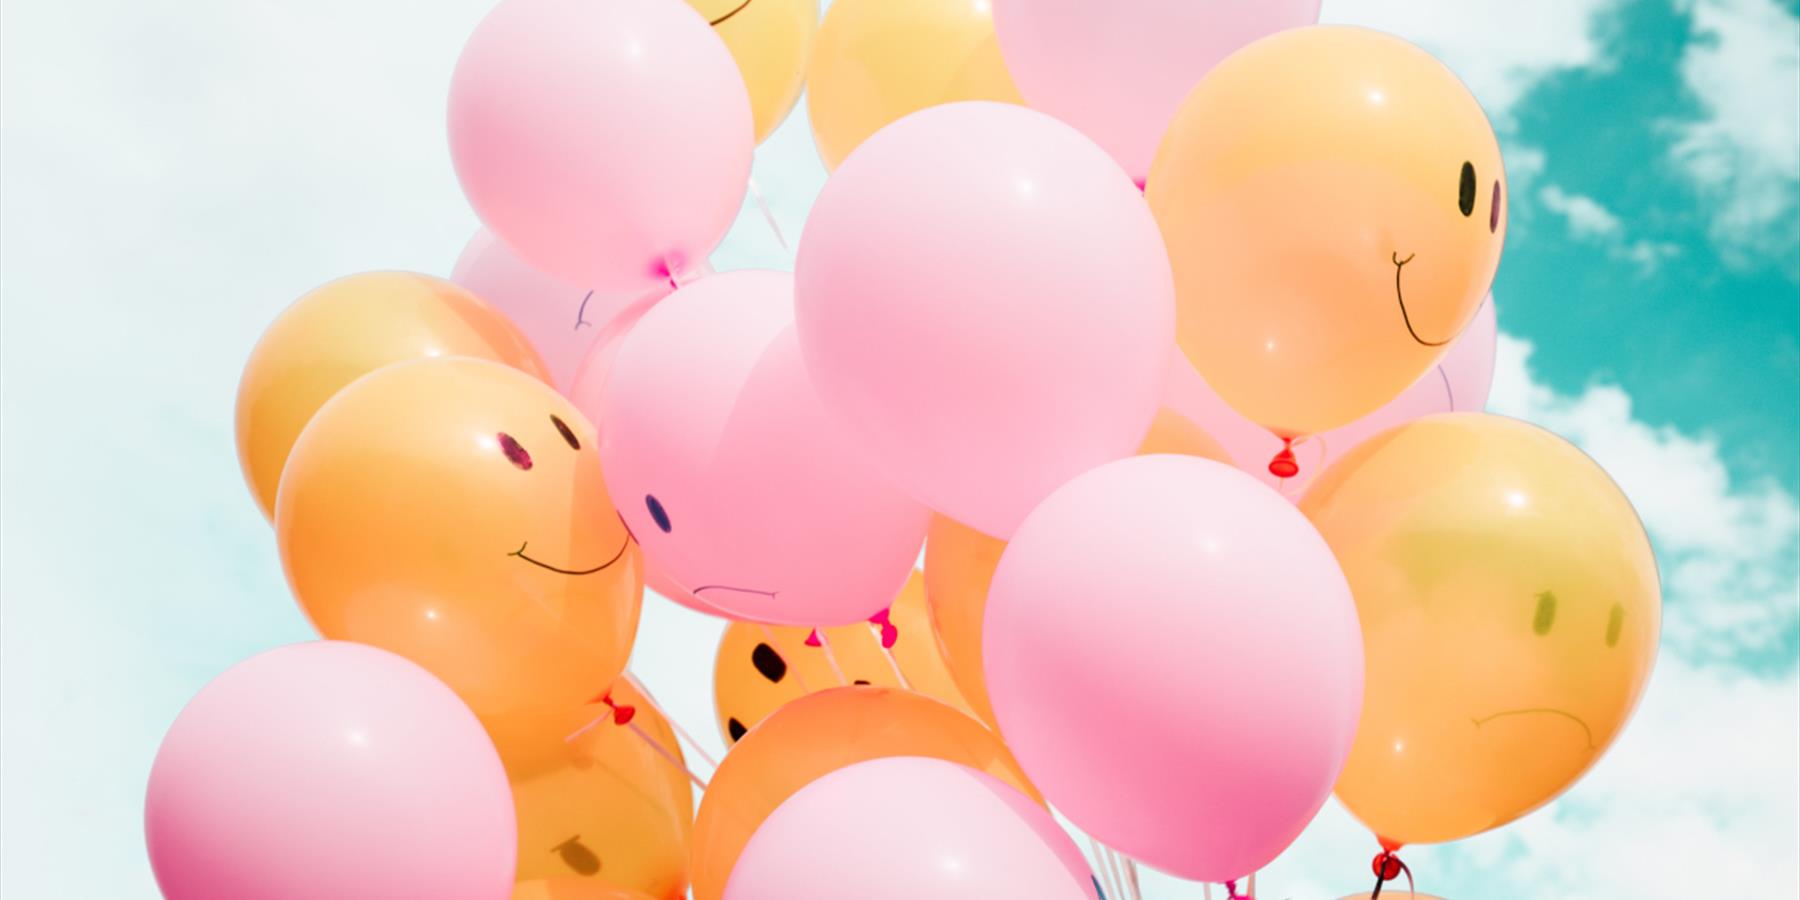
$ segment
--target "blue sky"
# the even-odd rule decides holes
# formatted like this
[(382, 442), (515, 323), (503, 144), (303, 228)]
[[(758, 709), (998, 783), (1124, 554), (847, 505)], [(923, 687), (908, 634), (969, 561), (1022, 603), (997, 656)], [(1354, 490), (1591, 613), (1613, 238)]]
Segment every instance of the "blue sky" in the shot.
[[(182, 704), (211, 676), (260, 649), (310, 636), (284, 588), (268, 531), (241, 484), (231, 442), (236, 374), (261, 328), (294, 296), (339, 274), (384, 267), (446, 273), (476, 224), (451, 175), (443, 134), (444, 91), (458, 46), (488, 5), (480, 0), (205, 0), (165, 5), (112, 0), (6, 0), (0, 8), (0, 625), (0, 895), (75, 897), (153, 897), (139, 831), (142, 784), (157, 741)], [(1658, 546), (1669, 604), (1663, 653), (1643, 708), (1614, 751), (1565, 799), (1503, 830), (1448, 848), (1418, 848), (1408, 858), (1426, 888), (1457, 899), (1513, 897), (1530, 887), (1562, 898), (1796, 895), (1800, 890), (1800, 546), (1800, 7), (1772, 0), (1326, 0), (1326, 19), (1370, 24), (1425, 44), (1465, 77), (1499, 126), (1511, 176), (1514, 218), (1496, 289), (1503, 337), (1492, 409), (1532, 419), (1581, 443), (1610, 470), (1638, 506)], [(691, 729), (706, 732), (715, 623), (652, 600), (633, 667)], [(1261, 880), (1266, 897), (1334, 897), (1365, 886), (1370, 841), (1340, 809), (1332, 807)], [(799, 115), (759, 150), (755, 179), (792, 237), (824, 178)], [(792, 262), (748, 205), (715, 265), (786, 267)], [(1200, 897), (1197, 887), (1156, 880), (1154, 897)]]

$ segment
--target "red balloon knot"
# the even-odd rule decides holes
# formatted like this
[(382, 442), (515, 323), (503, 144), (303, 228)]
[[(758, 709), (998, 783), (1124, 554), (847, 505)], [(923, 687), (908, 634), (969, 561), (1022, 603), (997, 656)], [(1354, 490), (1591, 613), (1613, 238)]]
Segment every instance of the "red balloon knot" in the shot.
[(809, 634), (803, 643), (807, 646), (812, 647), (820, 647), (822, 644), (818, 630), (815, 627)]
[(622, 726), (628, 725), (633, 719), (636, 711), (634, 706), (615, 703), (609, 692), (603, 696), (601, 701), (613, 710), (613, 718), (615, 725)]
[(1292, 448), (1293, 438), (1283, 438), (1283, 449), (1272, 458), (1268, 465), (1268, 470), (1272, 476), (1283, 479), (1291, 478), (1297, 475), (1299, 471), (1297, 460)]
[(881, 611), (868, 619), (869, 623), (880, 627), (880, 639), (884, 649), (891, 649), (896, 642), (899, 634), (897, 627), (890, 621), (891, 608)]

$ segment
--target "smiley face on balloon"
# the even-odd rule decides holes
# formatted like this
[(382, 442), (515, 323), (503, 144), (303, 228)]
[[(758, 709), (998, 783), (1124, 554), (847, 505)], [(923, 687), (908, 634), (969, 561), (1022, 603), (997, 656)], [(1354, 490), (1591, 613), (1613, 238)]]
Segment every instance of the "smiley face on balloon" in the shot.
[(647, 312), (620, 343), (592, 415), (601, 424), (600, 457), (623, 517), (660, 574), (699, 603), (740, 619), (784, 625), (828, 626), (860, 622), (888, 607), (908, 580), (928, 523), (928, 511), (885, 479), (843, 440), (819, 403), (800, 355), (793, 324), (792, 275), (766, 271), (739, 271), (706, 277), (681, 288)]
[(1316, 434), (1362, 417), (1394, 397), (1431, 367), (1474, 317), (1499, 264), (1507, 222), (1505, 178), (1498, 142), (1479, 104), (1450, 70), (1421, 49), (1394, 37), (1364, 29), (1320, 26), (1283, 32), (1256, 42), (1223, 61), (1196, 86), (1169, 127), (1145, 189), (1168, 245), (1177, 283), (1179, 343), (1209, 383), (1239, 412), (1284, 438)]
[(593, 450), (598, 437), (580, 412), (541, 381), (494, 362), (448, 357), (389, 366), (358, 380), (327, 402), (299, 437), (285, 469), (276, 506), (277, 539), (290, 584), (306, 613), (324, 636), (372, 644), (406, 656), (440, 677), (481, 716), (573, 708), (607, 689), (623, 667), (636, 627), (642, 584), (640, 553), (614, 511)]

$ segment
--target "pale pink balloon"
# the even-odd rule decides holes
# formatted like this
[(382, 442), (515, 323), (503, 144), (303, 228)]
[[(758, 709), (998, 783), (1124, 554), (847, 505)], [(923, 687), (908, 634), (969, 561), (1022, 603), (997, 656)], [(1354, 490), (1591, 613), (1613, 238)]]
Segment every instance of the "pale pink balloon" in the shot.
[(1041, 498), (1079, 472), (1132, 453), (1156, 412), (1173, 348), (1173, 282), (1161, 237), (1140, 192), (1105, 152), (1068, 126), (1046, 115), (1014, 105), (970, 101), (928, 108), (892, 123), (865, 142), (831, 175), (808, 219), (796, 259), (797, 317), (802, 349), (826, 405), (903, 488), (949, 517), (1004, 538)]
[(1240, 469), (1296, 501), (1314, 477), (1361, 442), (1394, 426), (1429, 415), (1453, 411), (1481, 411), (1492, 387), (1498, 331), (1491, 294), (1467, 329), (1451, 344), (1441, 361), (1398, 397), (1358, 420), (1319, 435), (1306, 437), (1292, 446), (1298, 473), (1284, 480), (1271, 473), (1270, 462), (1284, 448), (1281, 439), (1241, 415), (1213, 391), (1182, 354), (1172, 358), (1165, 405), (1194, 422), (1222, 445)]
[(457, 62), (448, 99), (451, 156), (464, 192), (483, 222), (534, 266), (563, 281), (604, 291), (636, 294), (691, 270), (706, 258), (734, 219), (747, 187), (754, 139), (748, 94), (730, 51), (697, 11), (677, 0), (503, 0), (478, 26)]
[(1187, 93), (1213, 66), (1240, 47), (1277, 31), (1317, 23), (1320, 0), (993, 0), (993, 16), (999, 44), (1008, 71), (1026, 102), (1077, 127), (1108, 150), (1141, 185), (1171, 117)]
[(605, 292), (577, 287), (536, 270), (489, 230), (481, 229), (469, 240), (455, 266), (450, 280), (478, 295), (509, 318), (525, 335), (551, 372), (554, 387), (566, 394), (570, 391), (581, 363), (618, 316), (633, 308), (645, 308), (670, 292), (671, 286), (664, 280), (639, 293)]
[(1227, 465), (1195, 457), (1153, 454), (1109, 463), (1071, 480), (1036, 508), (1011, 538), (992, 582), (985, 615), (984, 664), (990, 698), (1002, 734), (1028, 776), (1054, 806), (1084, 831), (1136, 859), (1183, 878), (1219, 882), (1244, 876), (1268, 863), (1295, 839), (1324, 803), (1349, 751), (1360, 711), (1363, 676), (1361, 633), (1349, 588), (1329, 548), (1301, 513), (1267, 488)]
[(1038, 900), (1096, 900), (1095, 881), (1078, 848), (1047, 812), (1018, 791), (988, 774), (937, 758), (889, 757), (854, 764), (823, 776), (792, 795), (764, 820), (744, 847), (724, 891), (724, 900), (992, 900), (1011, 897)]
[(277, 648), (242, 662), (215, 678), (182, 711), (163, 740), (152, 768), (146, 797), (145, 828), (150, 860), (163, 896), (172, 900), (393, 900), (406, 896), (447, 900), (505, 900), (510, 896), (516, 854), (515, 808), (502, 762), (479, 721), (450, 689), (419, 666), (387, 651), (349, 642), (320, 641)]
[(583, 408), (599, 428), (599, 449), (611, 496), (653, 568), (691, 596), (735, 618), (778, 624), (832, 626), (861, 621), (889, 606), (911, 574), (928, 522), (929, 512), (878, 472), (825, 415), (803, 365), (793, 325), (791, 274), (751, 270), (722, 273), (686, 285), (650, 309), (624, 336), (601, 388), (599, 405)]

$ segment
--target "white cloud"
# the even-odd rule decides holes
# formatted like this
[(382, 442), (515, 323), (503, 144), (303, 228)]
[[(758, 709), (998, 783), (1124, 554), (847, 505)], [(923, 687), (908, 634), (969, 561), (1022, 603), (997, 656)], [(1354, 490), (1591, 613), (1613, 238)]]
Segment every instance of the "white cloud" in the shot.
[(1602, 15), (1617, 6), (1617, 0), (1460, 0), (1456, 2), (1419, 2), (1415, 0), (1324, 0), (1321, 22), (1363, 25), (1398, 35), (1430, 50), (1459, 75), (1502, 129), (1509, 124), (1513, 107), (1528, 91), (1549, 76), (1574, 68), (1601, 67), (1608, 65), (1597, 30)]
[(1571, 237), (1601, 245), (1612, 258), (1633, 263), (1643, 275), (1653, 274), (1663, 261), (1679, 254), (1681, 248), (1677, 244), (1646, 239), (1627, 240), (1624, 223), (1616, 214), (1589, 196), (1569, 192), (1555, 184), (1547, 184), (1538, 191), (1538, 198), (1544, 207), (1564, 220)]
[(1703, 118), (1675, 125), (1679, 137), (1672, 154), (1699, 186), (1719, 203), (1713, 219), (1713, 234), (1727, 259), (1742, 262), (1757, 254), (1779, 254), (1792, 261), (1800, 233), (1800, 87), (1800, 17), (1774, 0), (1689, 0), (1684, 4), (1692, 16), (1692, 36), (1679, 63), (1683, 79), (1702, 107)]

